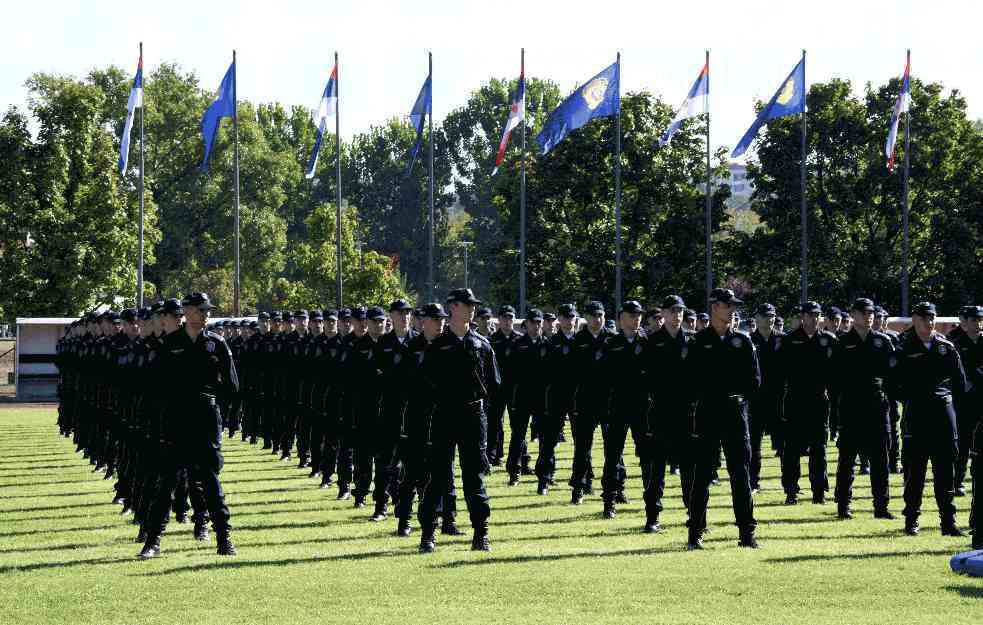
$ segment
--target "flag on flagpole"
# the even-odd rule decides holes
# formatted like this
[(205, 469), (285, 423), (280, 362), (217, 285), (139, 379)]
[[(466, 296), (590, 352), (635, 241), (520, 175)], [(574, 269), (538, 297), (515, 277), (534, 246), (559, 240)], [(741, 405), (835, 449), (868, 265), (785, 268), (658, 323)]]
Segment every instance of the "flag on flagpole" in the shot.
[(734, 149), (731, 156), (735, 158), (745, 153), (762, 125), (768, 120), (804, 112), (806, 104), (805, 91), (805, 58), (801, 59), (779, 88), (768, 103), (761, 111), (754, 122)]
[(235, 76), (235, 61), (233, 61), (222, 80), (214, 100), (203, 115), (201, 122), (201, 127), (204, 143), (204, 158), (200, 170), (207, 170), (210, 152), (222, 117), (234, 117), (236, 103), (234, 94)]
[(593, 118), (617, 115), (620, 110), (620, 63), (616, 62), (602, 71), (579, 88), (550, 114), (537, 138), (543, 154), (548, 153), (572, 131), (582, 126)]
[(406, 176), (410, 175), (413, 169), (416, 157), (422, 144), (422, 137), (424, 124), (427, 115), (431, 114), (431, 103), (432, 99), (431, 86), (431, 75), (428, 76), (421, 89), (410, 113), (410, 120), (416, 131), (416, 140), (410, 154), (409, 161), (406, 172)]
[(663, 146), (670, 142), (672, 137), (681, 126), (683, 121), (701, 114), (709, 113), (707, 100), (708, 90), (708, 64), (705, 64), (699, 75), (669, 126), (660, 139), (659, 145)]
[(317, 109), (313, 116), (312, 120), (317, 127), (317, 133), (312, 153), (308, 162), (305, 176), (308, 180), (314, 177), (322, 142), (327, 126), (328, 119), (337, 114), (338, 95), (337, 82), (337, 66), (335, 66), (324, 89)]
[(127, 167), (128, 161), (130, 142), (130, 137), (134, 121), (136, 108), (143, 108), (142, 55), (141, 54), (128, 101), (127, 110), (127, 114), (121, 139), (120, 152), (118, 164), (121, 174), (125, 173)]
[(885, 148), (885, 154), (888, 160), (887, 166), (890, 171), (894, 171), (895, 159), (895, 149), (900, 117), (901, 113), (910, 111), (911, 99), (909, 75), (910, 77), (910, 60), (906, 62), (901, 89), (893, 111), (889, 132)]
[(508, 118), (505, 125), (496, 156), (495, 166), (491, 175), (494, 176), (504, 159), (505, 152), (512, 132), (524, 119), (525, 115), (525, 90), (524, 73), (520, 73), (517, 91), (512, 101)]

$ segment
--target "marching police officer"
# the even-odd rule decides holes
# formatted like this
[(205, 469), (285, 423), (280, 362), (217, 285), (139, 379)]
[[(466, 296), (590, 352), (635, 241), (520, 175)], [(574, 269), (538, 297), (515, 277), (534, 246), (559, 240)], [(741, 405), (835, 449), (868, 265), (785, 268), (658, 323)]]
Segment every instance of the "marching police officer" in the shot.
[(666, 467), (675, 460), (679, 467), (683, 503), (688, 509), (693, 480), (694, 415), (695, 410), (685, 365), (696, 334), (685, 329), (682, 324), (686, 305), (679, 295), (670, 295), (663, 300), (661, 310), (664, 323), (660, 329), (649, 337), (652, 353), (652, 391), (653, 402), (649, 415), (648, 430), (652, 433), (653, 457), (652, 479), (654, 488), (652, 511), (647, 520), (645, 531), (651, 533), (660, 530), (658, 518), (663, 508), (662, 497), (664, 492)]
[(747, 398), (753, 396), (760, 388), (761, 378), (756, 352), (751, 338), (732, 327), (732, 314), (743, 302), (730, 289), (718, 289), (711, 291), (710, 327), (698, 332), (689, 350), (687, 371), (696, 380), (695, 397), (697, 405), (695, 421), (696, 443), (694, 482), (691, 494), (688, 549), (702, 549), (707, 520), (710, 487), (719, 457), (719, 449), (723, 447), (730, 479), (733, 508), (740, 534), (739, 545), (750, 548), (758, 547), (749, 472), (750, 456)]
[(470, 328), (476, 306), (482, 304), (469, 288), (452, 290), (446, 299), (451, 312), (449, 328), (429, 346), (425, 354), (422, 375), (433, 390), (436, 406), (434, 411), (431, 436), (430, 479), (425, 488), (418, 513), (421, 529), (420, 552), (434, 552), (436, 544), (436, 519), (439, 505), (448, 488), (447, 481), (448, 472), (441, 468), (453, 462), (455, 446), (459, 453), (464, 493), (474, 533), (470, 549), (485, 551), (490, 550), (488, 535), (489, 501), (483, 478), (489, 469), (486, 456), (487, 430), (486, 404), (501, 382), (495, 355), (490, 343)]
[(760, 476), (762, 457), (762, 440), (765, 432), (770, 432), (774, 450), (781, 450), (780, 431), (780, 413), (782, 396), (780, 392), (779, 382), (782, 377), (777, 355), (785, 336), (783, 332), (775, 328), (777, 313), (775, 306), (769, 303), (763, 303), (755, 310), (756, 328), (750, 335), (757, 352), (762, 379), (761, 389), (751, 398), (749, 420), (752, 453), (750, 471), (752, 490), (757, 491), (760, 487)]
[[(542, 416), (539, 439), (540, 447), (536, 467), (539, 494), (546, 494), (549, 485), (554, 484), (556, 464), (555, 450), (566, 418), (573, 413), (577, 374), (577, 358), (574, 346), (578, 313), (574, 304), (564, 304), (558, 307), (558, 330), (547, 342), (547, 373), (549, 381), (546, 391), (546, 406)], [(574, 439), (576, 437), (576, 422), (573, 417), (571, 421)]]
[(219, 555), (235, 555), (236, 551), (230, 537), (230, 515), (219, 478), (223, 462), (221, 450), (222, 426), (219, 403), (229, 404), (240, 390), (230, 350), (222, 337), (202, 329), (213, 307), (206, 293), (192, 293), (181, 302), (187, 320), (181, 329), (165, 336), (161, 351), (162, 378), (168, 386), (166, 393), (169, 397), (168, 417), (173, 421), (170, 431), (173, 443), (163, 471), (156, 498), (148, 520), (148, 537), (139, 558), (148, 559), (159, 555), (161, 534), (165, 531), (178, 474), (183, 467), (189, 469), (201, 483), (217, 539)]
[(841, 336), (833, 361), (833, 367), (840, 375), (841, 381), (838, 391), (838, 430), (837, 442), (839, 453), (835, 493), (839, 519), (852, 519), (851, 504), (855, 461), (861, 450), (870, 462), (870, 476), (875, 518), (890, 519), (895, 518), (889, 511), (889, 459), (890, 411), (887, 391), (894, 348), (889, 336), (871, 329), (875, 312), (874, 302), (867, 298), (859, 298), (851, 305), (852, 328)]
[(942, 534), (948, 536), (965, 536), (956, 525), (954, 499), (954, 466), (959, 446), (955, 401), (966, 393), (967, 381), (958, 351), (952, 343), (935, 332), (936, 306), (928, 301), (915, 304), (912, 313), (913, 331), (907, 334), (897, 352), (894, 370), (894, 385), (904, 405), (902, 426), (905, 454), (904, 512), (906, 533), (911, 536), (920, 533), (919, 519), (928, 461), (932, 462), (934, 492), (939, 511)]
[(509, 417), (511, 432), (511, 437), (506, 465), (510, 477), (509, 486), (518, 485), (520, 474), (528, 474), (527, 464), (529, 456), (526, 436), (531, 425), (535, 425), (542, 416), (545, 406), (546, 390), (542, 373), (546, 365), (548, 349), (546, 340), (542, 332), (544, 317), (542, 311), (535, 309), (529, 309), (525, 321), (526, 334), (519, 338), (506, 365), (514, 375), (514, 398)]
[(501, 388), (492, 396), (488, 418), (488, 459), (491, 466), (501, 466), (504, 450), (504, 416), (506, 408), (511, 416), (514, 409), (513, 401), (514, 389), (514, 376), (509, 365), (516, 341), (523, 335), (514, 329), (515, 309), (510, 305), (502, 305), (498, 311), (498, 327), (489, 338), (499, 364), (502, 381)]
[(580, 505), (585, 495), (593, 490), (592, 450), (595, 430), (602, 426), (602, 437), (606, 431), (607, 387), (602, 361), (604, 344), (614, 334), (605, 326), (605, 312), (603, 304), (597, 301), (591, 301), (584, 308), (586, 324), (575, 336), (574, 346), (577, 362), (574, 415), (572, 415), (574, 443), (574, 455), (570, 480), (572, 505)]
[[(974, 375), (979, 367), (983, 366), (983, 342), (980, 338), (983, 327), (983, 307), (972, 305), (961, 307), (959, 326), (949, 333), (947, 337), (956, 347), (959, 352), (964, 368), (973, 388), (975, 389)], [(959, 439), (959, 453), (956, 460), (954, 481), (956, 497), (965, 496), (966, 492), (964, 484), (970, 452), (973, 442), (973, 434), (981, 411), (978, 392), (970, 392), (961, 397), (956, 407)]]
[(829, 433), (831, 403), (836, 375), (831, 363), (838, 339), (831, 331), (819, 329), (818, 325), (822, 314), (820, 304), (808, 300), (800, 306), (800, 326), (784, 338), (778, 351), (785, 395), (783, 410), (783, 424), (782, 480), (787, 505), (798, 504), (800, 468), (800, 457), (806, 455), (809, 459), (809, 475), (813, 503), (825, 504), (825, 493), (828, 489), (826, 446)]

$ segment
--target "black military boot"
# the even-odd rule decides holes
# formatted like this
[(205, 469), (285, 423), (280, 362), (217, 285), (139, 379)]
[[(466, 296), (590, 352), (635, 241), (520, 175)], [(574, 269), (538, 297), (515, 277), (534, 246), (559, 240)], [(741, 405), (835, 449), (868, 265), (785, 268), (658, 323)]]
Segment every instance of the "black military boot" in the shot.
[(576, 488), (572, 490), (571, 499), (571, 505), (581, 505), (584, 500), (584, 495), (581, 489)]
[(148, 537), (148, 533), (142, 525), (141, 526), (136, 537), (135, 542), (140, 543), (146, 543)]
[(518, 485), (520, 482), (519, 473), (509, 473), (509, 479), (508, 486), (512, 487)]
[(320, 470), (316, 468), (312, 468), (312, 469), (308, 475), (309, 478), (315, 478), (320, 476), (321, 475), (321, 471)]
[(155, 536), (148, 537), (141, 552), (137, 555), (138, 559), (145, 560), (151, 559), (160, 555), (161, 550), (160, 545), (160, 535), (153, 535)]
[(842, 520), (848, 520), (853, 518), (853, 514), (849, 505), (845, 505), (839, 504), (837, 517)]
[(527, 464), (522, 466), (520, 471), (522, 475), (529, 476), (533, 475), (535, 474), (532, 468)]
[(614, 498), (614, 502), (620, 504), (629, 504), (630, 502), (629, 498), (628, 498), (623, 490), (619, 490), (621, 491), (616, 492)]
[(797, 495), (793, 493), (789, 493), (786, 497), (784, 505), (798, 505), (798, 499)]
[(941, 524), (941, 533), (943, 536), (956, 537), (965, 537), (966, 535), (956, 524), (954, 518), (946, 521)]
[(412, 529), (408, 518), (401, 518), (398, 520), (398, 524), (396, 532), (396, 536), (403, 537), (407, 537), (411, 535)]
[(750, 527), (740, 528), (739, 537), (739, 541), (738, 545), (742, 547), (753, 549), (759, 548), (758, 542), (756, 541), (754, 528)]
[(338, 500), (348, 500), (351, 496), (351, 492), (348, 486), (343, 484), (339, 484), (339, 490), (338, 494), (336, 498)]
[(657, 533), (661, 531), (661, 526), (659, 522), (659, 517), (658, 513), (647, 515), (647, 519), (643, 529), (644, 533)]
[(606, 519), (614, 519), (616, 516), (616, 510), (614, 500), (606, 499), (604, 503), (603, 516)]
[(202, 542), (207, 540), (209, 537), (209, 533), (206, 519), (196, 518), (194, 524), (193, 533), (195, 540)]
[(813, 504), (823, 505), (827, 502), (825, 496), (823, 493), (813, 494), (812, 501)]
[(894, 520), (896, 517), (885, 507), (881, 508), (875, 509), (874, 516), (875, 519)]
[(549, 490), (549, 485), (547, 479), (540, 479), (538, 483), (537, 491), (537, 495), (544, 496), (548, 494)]
[(216, 531), (217, 539), (217, 555), (232, 556), (238, 555), (236, 549), (230, 538), (230, 533), (228, 529), (223, 529), (225, 530)]
[(188, 517), (186, 512), (181, 512), (176, 514), (175, 521), (179, 524), (188, 524)]
[(297, 468), (300, 469), (309, 468), (310, 464), (308, 460), (302, 456), (301, 456), (298, 463)]
[(421, 528), (421, 541), (419, 547), (419, 553), (433, 553), (436, 549), (436, 525), (426, 525)]
[(464, 534), (457, 526), (453, 515), (447, 515), (442, 519), (441, 533), (444, 535), (456, 536)]
[(365, 505), (365, 496), (361, 495), (355, 495), (354, 500), (353, 507), (357, 509), (363, 508)]
[(475, 526), (471, 546), (471, 551), (490, 551), (490, 546), (488, 534), (488, 527), (486, 523), (483, 523)]
[(904, 531), (904, 533), (910, 536), (915, 536), (919, 534), (920, 530), (920, 526), (917, 517), (906, 517), (906, 521)]
[(689, 528), (688, 535), (687, 550), (704, 550), (703, 536), (703, 532), (693, 528)]
[(369, 520), (375, 522), (380, 522), (385, 520), (388, 516), (387, 511), (387, 502), (384, 500), (380, 500), (375, 503), (375, 508), (373, 514)]

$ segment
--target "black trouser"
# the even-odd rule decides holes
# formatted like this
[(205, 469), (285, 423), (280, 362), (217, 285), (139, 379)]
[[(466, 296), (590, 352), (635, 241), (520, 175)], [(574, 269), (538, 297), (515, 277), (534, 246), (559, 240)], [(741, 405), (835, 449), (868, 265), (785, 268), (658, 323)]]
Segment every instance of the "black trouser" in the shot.
[[(203, 481), (197, 474), (191, 471), (185, 466), (176, 469), (175, 483), (172, 507), (175, 514), (179, 516), (184, 515), (188, 512), (190, 498), (190, 507), (193, 511), (192, 518), (196, 520), (207, 520), (207, 505)], [(173, 469), (166, 465), (166, 457), (165, 462), (162, 466), (161, 479), (166, 479), (166, 472)]]
[(804, 454), (809, 456), (809, 476), (812, 493), (814, 497), (822, 496), (828, 489), (828, 480), (826, 446), (829, 435), (828, 426), (830, 409), (829, 402), (825, 394), (818, 395), (804, 392), (790, 392), (785, 399), (784, 412), (785, 421), (784, 448), (781, 461), (782, 471), (782, 484), (786, 495), (797, 495), (799, 491), (798, 483), (801, 473), (800, 459)]
[(624, 479), (622, 475), (625, 466), (623, 455), (629, 430), (631, 431), (635, 447), (635, 453), (639, 460), (647, 512), (654, 513), (655, 493), (652, 482), (652, 437), (641, 414), (619, 414), (615, 412), (604, 433), (604, 470), (602, 478), (603, 498), (606, 503), (611, 503), (624, 487)]
[(555, 453), (567, 414), (573, 410), (574, 389), (554, 387), (549, 392), (547, 409), (539, 422), (539, 453), (536, 464), (536, 473), (540, 482), (553, 480), (556, 468), (556, 458)]
[(358, 441), (355, 451), (355, 476), (356, 480), (354, 494), (356, 498), (365, 498), (372, 486), (373, 502), (386, 504), (395, 490), (392, 471), (396, 440), (380, 427), (369, 430), (360, 430), (357, 435)]
[(719, 460), (721, 446), (724, 452), (730, 483), (733, 509), (737, 525), (742, 529), (753, 530), (756, 526), (753, 511), (753, 499), (750, 483), (749, 468), (751, 452), (746, 402), (735, 398), (716, 398), (710, 401), (704, 400), (698, 408), (696, 417), (698, 433), (694, 446), (694, 475), (690, 503), (690, 532), (701, 532), (707, 528), (707, 511), (710, 493), (710, 487)]
[[(569, 485), (573, 488), (585, 493), (593, 488), (592, 451), (595, 431), (599, 425), (596, 413), (592, 411), (582, 411), (571, 417), (571, 421), (574, 440), (574, 454)], [(605, 429), (602, 425), (602, 437)]]
[[(394, 514), (398, 519), (407, 520), (411, 517), (417, 492), (422, 492), (430, 480), (428, 452), (429, 446), (419, 440), (411, 442), (408, 438), (400, 446), (400, 454), (402, 469), (398, 486)], [(454, 521), (456, 514), (456, 493), (453, 455), (450, 464), (441, 467), (450, 474), (444, 476), (443, 483), (448, 487), (437, 507), (437, 513), (447, 523)]]
[(681, 495), (684, 506), (689, 509), (694, 472), (693, 449), (696, 439), (688, 434), (657, 434), (652, 442), (652, 489), (653, 509), (657, 514), (663, 510), (662, 500), (665, 488), (665, 478), (666, 470), (673, 461), (678, 462), (681, 486)]
[(955, 466), (954, 481), (955, 487), (963, 487), (967, 471), (971, 448), (973, 444), (974, 430), (978, 421), (977, 410), (974, 398), (970, 396), (961, 401), (957, 408), (957, 419), (959, 443), (958, 454), (955, 460)]
[(506, 464), (507, 471), (511, 474), (518, 474), (525, 467), (529, 466), (530, 458), (526, 437), (529, 430), (531, 420), (534, 416), (534, 410), (518, 400), (509, 412), (509, 419), (511, 431), (509, 449)]
[(942, 525), (953, 524), (955, 520), (954, 491), (954, 463), (957, 452), (957, 442), (953, 440), (933, 440), (927, 437), (906, 437), (904, 443), (905, 447), (904, 514), (908, 520), (917, 520), (920, 514), (928, 463), (931, 459), (934, 493)]
[(971, 472), (973, 489), (969, 525), (974, 532), (974, 544), (983, 541), (983, 461), (979, 458), (983, 452), (983, 423), (979, 423), (974, 430), (972, 456), (972, 467)]
[(312, 454), (312, 431), (313, 427), (312, 410), (308, 407), (299, 404), (296, 410), (298, 415), (296, 422), (296, 440), (298, 457), (303, 460), (310, 461)]
[(835, 497), (840, 510), (849, 509), (852, 499), (855, 466), (859, 454), (863, 452), (870, 462), (870, 478), (873, 503), (875, 512), (887, 510), (890, 501), (889, 488), (889, 458), (890, 436), (889, 431), (873, 432), (857, 432), (845, 431), (840, 434), (837, 444), (839, 451), (835, 490)]
[(494, 464), (501, 461), (505, 452), (504, 447), (504, 415), (506, 410), (512, 415), (513, 408), (510, 404), (513, 390), (512, 385), (503, 385), (491, 400), (488, 418), (488, 436), (487, 453), (489, 464)]
[(750, 403), (749, 412), (749, 429), (751, 449), (750, 476), (752, 489), (758, 489), (760, 485), (760, 476), (762, 461), (762, 440), (766, 430), (772, 432), (772, 445), (775, 450), (781, 449), (780, 440), (776, 432), (779, 428), (779, 399), (774, 393), (762, 391), (762, 393)]
[(429, 464), (430, 478), (426, 485), (418, 511), (418, 519), (423, 528), (435, 527), (439, 508), (450, 488), (448, 482), (453, 479), (453, 468), (448, 472), (447, 467), (452, 465), (456, 446), (459, 453), (464, 494), (471, 522), (473, 527), (484, 527), (490, 515), (489, 499), (484, 482), (484, 477), (488, 470), (486, 450), (487, 438), (487, 420), (482, 401), (465, 404), (438, 406), (433, 416)]

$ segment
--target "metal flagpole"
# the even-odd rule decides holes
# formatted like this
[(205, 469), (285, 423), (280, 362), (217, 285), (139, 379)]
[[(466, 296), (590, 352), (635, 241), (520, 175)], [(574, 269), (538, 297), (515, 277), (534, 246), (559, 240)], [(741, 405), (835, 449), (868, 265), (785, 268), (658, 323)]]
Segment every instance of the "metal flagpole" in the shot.
[[(616, 127), (615, 162), (615, 236), (615, 307), (620, 310), (622, 298), (622, 248), (621, 225), (621, 166), (620, 162), (621, 152), (621, 112), (619, 99), (619, 107), (617, 112)], [(618, 88), (620, 92), (620, 52), (617, 52), (616, 62), (619, 80)]]
[[(525, 99), (523, 95), (521, 105), (523, 109), (521, 136), (521, 157), (520, 180), (520, 270), (519, 295), (520, 315), (524, 315), (526, 310), (527, 295), (526, 268), (526, 120)], [(521, 48), (520, 63), (520, 75), (524, 79), (524, 48)]]
[[(910, 104), (906, 113), (905, 138), (905, 153), (903, 179), (902, 206), (903, 240), (902, 276), (901, 295), (901, 315), (909, 314), (910, 277), (909, 268), (910, 239), (909, 234), (909, 182), (910, 160), (910, 127), (911, 109)], [(907, 52), (907, 61), (906, 68), (909, 74), (910, 81), (910, 48)]]
[(239, 179), (238, 127), (237, 122), (237, 76), (236, 53), (233, 49), (233, 98), (234, 102), (233, 111), (234, 147), (234, 258), (235, 265), (233, 313), (236, 317), (241, 315), (240, 254), (240, 212)]
[(428, 65), (429, 69), (428, 78), (430, 82), (430, 109), (428, 118), (429, 140), (428, 144), (429, 176), (428, 190), (429, 198), (429, 207), (428, 234), (429, 238), (428, 257), (428, 285), (431, 298), (435, 300), (434, 261), (434, 146), (433, 123), (433, 92), (432, 69), (432, 51), (428, 55)]
[(340, 71), (337, 50), (335, 56), (335, 83), (336, 97), (335, 101), (336, 133), (336, 256), (336, 304), (339, 310), (343, 304), (342, 249), (342, 194), (341, 179), (342, 173), (340, 131)]
[(144, 191), (144, 132), (145, 90), (143, 90), (142, 69), (143, 45), (140, 41), (140, 53), (141, 91), (144, 95), (141, 99), (140, 116), (139, 197), (139, 245), (137, 288), (137, 307), (143, 307), (144, 299), (144, 274), (145, 214)]
[(706, 248), (705, 252), (706, 288), (706, 303), (709, 310), (710, 293), (713, 287), (712, 254), (711, 242), (712, 230), (712, 204), (711, 200), (712, 194), (711, 161), (710, 125), (709, 98), (709, 50), (705, 51), (705, 62), (707, 74), (706, 81), (706, 91), (704, 95), (704, 105), (707, 117), (706, 134), (706, 195), (705, 220)]
[[(808, 300), (808, 249), (806, 179), (807, 135), (806, 102), (805, 84), (803, 84), (803, 109), (801, 123), (801, 168), (800, 173), (801, 209), (801, 298), (803, 302)], [(805, 63), (806, 51), (802, 50), (803, 77), (805, 75)]]

